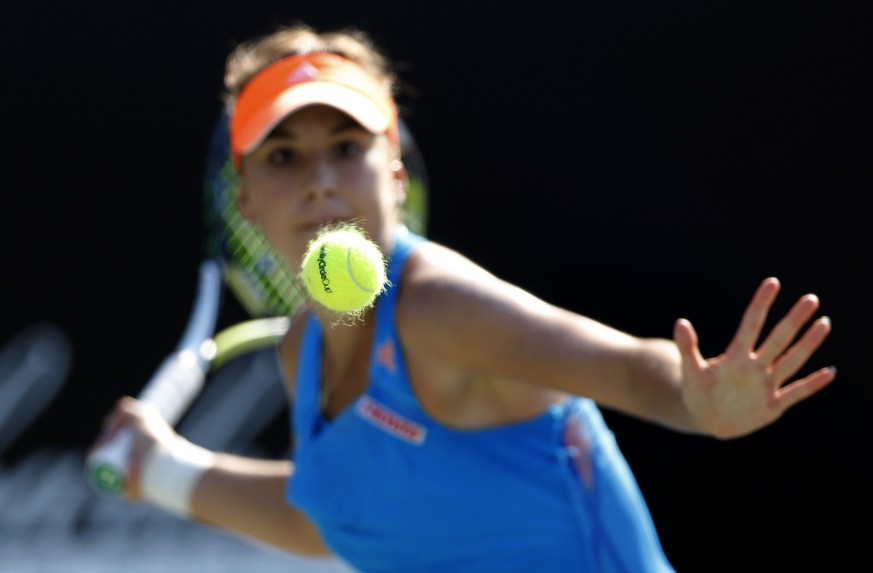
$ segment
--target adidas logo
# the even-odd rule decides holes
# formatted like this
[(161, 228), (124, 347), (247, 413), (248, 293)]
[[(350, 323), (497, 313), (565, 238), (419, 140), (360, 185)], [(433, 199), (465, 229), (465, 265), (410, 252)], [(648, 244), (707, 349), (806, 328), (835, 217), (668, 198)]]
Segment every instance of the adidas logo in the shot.
[(304, 62), (288, 77), (287, 81), (289, 85), (310, 81), (319, 75), (319, 71), (310, 62)]

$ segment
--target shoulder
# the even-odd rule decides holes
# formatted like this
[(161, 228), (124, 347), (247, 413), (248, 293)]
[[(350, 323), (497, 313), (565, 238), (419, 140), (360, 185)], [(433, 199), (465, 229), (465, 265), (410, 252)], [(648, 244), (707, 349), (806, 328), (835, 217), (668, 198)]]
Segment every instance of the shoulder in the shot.
[(538, 383), (549, 332), (557, 310), (524, 290), (500, 278), (460, 253), (439, 244), (427, 243), (412, 254), (401, 280), (395, 319), (413, 386), (424, 408), (436, 419), (454, 426), (476, 428), (523, 419), (535, 414), (559, 397), (559, 393)]
[(458, 309), (463, 313), (477, 309), (490, 318), (496, 318), (491, 313), (509, 310), (520, 305), (534, 307), (545, 303), (521, 288), (499, 277), (470, 258), (451, 248), (436, 242), (429, 241), (420, 245), (409, 257), (402, 274), (400, 296), (403, 312), (444, 315), (443, 313)]
[(468, 297), (477, 293), (488, 297), (498, 282), (497, 277), (469, 258), (454, 249), (432, 241), (421, 243), (410, 255), (403, 269), (399, 296), (403, 312), (421, 313), (430, 310), (444, 311), (443, 306), (461, 303)]
[(403, 270), (402, 281), (405, 289), (409, 284), (416, 288), (443, 289), (468, 285), (483, 284), (496, 280), (495, 276), (483, 267), (458, 251), (442, 244), (429, 240), (423, 242), (411, 253)]
[(515, 330), (527, 321), (534, 320), (537, 309), (547, 306), (528, 292), (500, 278), (458, 251), (435, 242), (430, 241), (419, 246), (410, 256), (403, 270), (398, 297), (396, 321), (405, 344), (428, 347), (431, 352), (445, 352), (447, 356), (464, 359), (481, 346), (482, 340), (493, 335), (495, 330)]

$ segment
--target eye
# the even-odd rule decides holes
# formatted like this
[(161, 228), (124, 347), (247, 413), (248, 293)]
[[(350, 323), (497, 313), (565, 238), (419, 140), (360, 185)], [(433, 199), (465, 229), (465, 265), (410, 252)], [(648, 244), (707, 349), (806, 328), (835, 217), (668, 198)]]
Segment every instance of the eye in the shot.
[(277, 147), (269, 152), (267, 159), (268, 163), (272, 165), (285, 165), (294, 161), (296, 157), (296, 153), (291, 148), (285, 147)]
[(337, 156), (343, 158), (354, 158), (361, 154), (362, 147), (358, 142), (350, 140), (346, 140), (338, 143), (335, 149)]

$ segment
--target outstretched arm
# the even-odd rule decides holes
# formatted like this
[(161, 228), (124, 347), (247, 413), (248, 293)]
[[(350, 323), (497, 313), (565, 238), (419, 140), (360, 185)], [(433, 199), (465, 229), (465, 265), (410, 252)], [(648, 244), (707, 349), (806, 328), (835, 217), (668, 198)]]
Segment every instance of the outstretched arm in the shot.
[(743, 436), (766, 426), (778, 419), (786, 410), (819, 391), (835, 379), (836, 371), (833, 367), (822, 368), (801, 379), (785, 383), (796, 374), (820, 346), (831, 331), (831, 323), (828, 317), (817, 318), (800, 337), (797, 337), (819, 307), (819, 298), (811, 293), (801, 297), (759, 345), (763, 327), (781, 285), (777, 279), (770, 277), (762, 282), (745, 312), (735, 336), (723, 354), (705, 360), (699, 349), (696, 331), (688, 320), (680, 319), (675, 324), (674, 339), (681, 356), (682, 390), (683, 401), (701, 430), (716, 437), (725, 439)]
[[(397, 312), (408, 353), (430, 358), (428, 372), (444, 370), (437, 388), (443, 391), (453, 379), (461, 390), (444, 394), (450, 398), (461, 397), (444, 410), (452, 413), (470, 405), (469, 381), (488, 385), (479, 410), (509, 419), (522, 418), (540, 404), (553, 400), (555, 391), (591, 398), (601, 406), (682, 432), (699, 433), (727, 439), (751, 433), (777, 420), (787, 409), (825, 387), (835, 376), (834, 368), (824, 368), (799, 380), (788, 382), (804, 366), (832, 330), (828, 317), (818, 318), (799, 336), (819, 307), (819, 298), (811, 294), (801, 297), (761, 344), (757, 342), (781, 285), (776, 278), (763, 280), (744, 314), (735, 337), (723, 354), (706, 360), (701, 354), (695, 330), (686, 319), (677, 320), (672, 339), (634, 336), (580, 314), (552, 305), (490, 274), (455, 252), (432, 245), (422, 251), (405, 278), (403, 308)], [(534, 389), (527, 393), (519, 381)]]

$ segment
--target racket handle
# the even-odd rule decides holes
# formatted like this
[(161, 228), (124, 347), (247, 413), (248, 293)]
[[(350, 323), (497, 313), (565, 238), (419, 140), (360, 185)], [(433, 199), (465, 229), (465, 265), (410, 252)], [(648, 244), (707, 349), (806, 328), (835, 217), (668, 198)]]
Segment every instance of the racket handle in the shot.
[(207, 363), (200, 353), (190, 349), (183, 349), (172, 354), (165, 360), (148, 384), (144, 387), (140, 394), (139, 399), (153, 406), (164, 419), (171, 425), (175, 425), (190, 406), (193, 401), (200, 393), (205, 382)]
[(86, 462), (86, 474), (87, 480), (98, 492), (113, 495), (119, 495), (123, 489), (127, 475), (127, 464), (133, 441), (133, 433), (127, 428), (121, 428), (111, 441), (105, 444), (91, 453)]
[[(167, 358), (140, 394), (139, 399), (153, 407), (170, 425), (175, 425), (202, 389), (206, 373), (206, 366), (203, 359), (195, 352), (188, 348), (174, 353)], [(86, 478), (98, 492), (117, 495), (124, 489), (133, 437), (132, 431), (122, 427), (111, 441), (92, 452), (86, 461)]]

